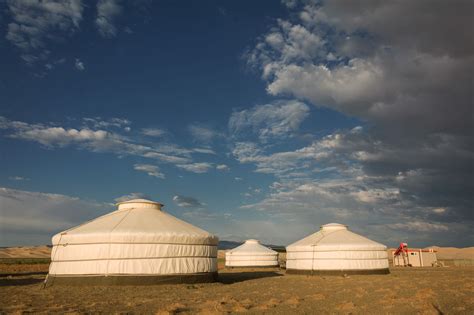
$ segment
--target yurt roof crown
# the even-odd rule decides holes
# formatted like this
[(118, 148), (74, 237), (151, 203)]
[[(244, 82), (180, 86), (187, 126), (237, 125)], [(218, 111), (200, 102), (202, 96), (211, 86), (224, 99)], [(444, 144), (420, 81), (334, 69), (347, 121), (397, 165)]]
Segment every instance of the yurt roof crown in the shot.
[(258, 240), (254, 239), (249, 239), (244, 242), (247, 244), (259, 244), (260, 242)]
[(132, 209), (137, 208), (150, 208), (160, 210), (163, 206), (163, 204), (149, 200), (145, 199), (133, 199), (131, 200), (124, 201), (116, 204), (118, 206), (118, 210)]
[(347, 225), (345, 225), (337, 223), (331, 223), (323, 225), (319, 228), (324, 231), (331, 231), (344, 230), (348, 230)]

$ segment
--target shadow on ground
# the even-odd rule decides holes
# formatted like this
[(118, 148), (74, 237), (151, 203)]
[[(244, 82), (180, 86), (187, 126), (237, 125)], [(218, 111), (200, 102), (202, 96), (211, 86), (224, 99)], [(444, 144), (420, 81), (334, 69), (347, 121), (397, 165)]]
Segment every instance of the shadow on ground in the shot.
[(219, 273), (218, 280), (218, 282), (225, 284), (231, 284), (251, 280), (265, 278), (274, 277), (278, 277), (283, 276), (282, 274), (274, 271), (261, 271), (259, 272), (241, 272), (223, 273)]
[(0, 287), (13, 286), (19, 286), (36, 284), (43, 283), (44, 281), (44, 277), (32, 278), (33, 277), (23, 278), (9, 277), (11, 278), (1, 278), (0, 281)]

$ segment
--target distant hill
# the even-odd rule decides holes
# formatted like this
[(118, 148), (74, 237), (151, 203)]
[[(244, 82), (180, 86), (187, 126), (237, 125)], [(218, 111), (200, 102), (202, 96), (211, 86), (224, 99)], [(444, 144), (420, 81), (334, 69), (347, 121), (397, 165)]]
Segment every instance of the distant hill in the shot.
[[(51, 251), (51, 245), (45, 245), (43, 246), (38, 246), (4, 247), (0, 247), (0, 258), (45, 258), (50, 257)], [(219, 241), (218, 248), (220, 250), (226, 250), (234, 248), (241, 245), (244, 242), (228, 241), (222, 240), (224, 241)], [(279, 248), (284, 248), (283, 246), (265, 245), (279, 251)]]
[[(9, 258), (49, 258), (51, 253), (51, 245), (44, 245), (42, 246), (7, 247), (0, 247), (0, 259)], [(463, 259), (474, 260), (474, 247), (461, 248), (432, 246), (425, 249), (432, 248), (437, 252), (437, 256), (439, 260), (448, 259)], [(218, 247), (219, 250), (226, 250), (234, 248), (242, 244), (242, 242), (228, 241), (223, 240), (219, 242)], [(285, 246), (273, 245), (264, 245), (280, 252), (285, 252)], [(391, 252), (395, 248), (387, 249), (391, 260)]]
[[(429, 249), (431, 248), (435, 250), (437, 255), (437, 259), (440, 260), (461, 259), (474, 260), (474, 247), (459, 248), (451, 247), (445, 247), (431, 246), (423, 249)], [(389, 258), (391, 259), (392, 252), (396, 248), (391, 248), (387, 250), (389, 254)]]
[(0, 258), (49, 258), (51, 254), (51, 246), (44, 245), (42, 246), (36, 246), (14, 247), (8, 247), (0, 248)]
[(218, 249), (221, 250), (225, 250), (234, 248), (244, 243), (242, 242), (229, 241), (221, 240), (223, 241), (219, 241), (218, 245)]
[(440, 259), (465, 259), (474, 260), (474, 247), (461, 248), (449, 247), (444, 247), (432, 246), (427, 248), (433, 248), (436, 252), (437, 250), (437, 258)]

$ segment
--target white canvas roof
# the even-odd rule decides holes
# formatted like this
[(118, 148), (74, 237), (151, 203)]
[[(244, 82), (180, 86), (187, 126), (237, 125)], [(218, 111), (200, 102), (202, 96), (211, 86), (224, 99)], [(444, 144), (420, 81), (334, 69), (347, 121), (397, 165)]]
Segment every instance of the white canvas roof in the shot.
[(114, 242), (129, 243), (156, 243), (179, 244), (200, 244), (217, 245), (218, 237), (166, 213), (161, 210), (162, 204), (144, 199), (136, 199), (120, 203), (117, 210), (88, 222), (57, 234), (52, 239), (53, 245), (61, 243), (61, 244)]
[(52, 262), (50, 268), (50, 275), (57, 277), (75, 276), (128, 275), (154, 276), (169, 275), (183, 275), (209, 273), (215, 273), (217, 269), (217, 248), (218, 240), (216, 236), (166, 213), (161, 210), (162, 205), (153, 201), (141, 199), (136, 199), (118, 204), (117, 210), (86, 223), (57, 234), (53, 237)]
[(239, 246), (233, 249), (226, 252), (226, 258), (225, 265), (229, 267), (261, 267), (278, 266), (278, 253), (260, 244), (258, 240), (253, 239), (249, 239)]
[(304, 238), (288, 246), (287, 247), (287, 259), (286, 264), (287, 272), (298, 272), (302, 271), (307, 272), (319, 271), (324, 272), (349, 272), (388, 273), (388, 259), (385, 245), (376, 242), (348, 230), (346, 225), (335, 223), (331, 223), (322, 226), (319, 231)]
[(287, 249), (292, 251), (305, 250), (309, 247), (314, 247), (315, 252), (316, 251), (353, 249), (351, 250), (386, 250), (386, 246), (359, 235), (348, 230), (346, 225), (335, 223), (328, 223), (330, 224), (323, 225), (319, 231), (304, 238), (288, 246)]
[(243, 242), (245, 243), (233, 249), (228, 251), (227, 254), (232, 255), (238, 256), (257, 255), (277, 255), (277, 252), (269, 248), (262, 245), (261, 245), (259, 241), (254, 239), (250, 239)]

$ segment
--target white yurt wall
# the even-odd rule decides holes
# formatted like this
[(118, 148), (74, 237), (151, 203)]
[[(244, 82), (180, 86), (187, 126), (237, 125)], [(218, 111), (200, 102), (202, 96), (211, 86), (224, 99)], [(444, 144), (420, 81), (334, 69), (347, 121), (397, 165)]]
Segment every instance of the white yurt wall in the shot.
[(226, 252), (225, 259), (225, 267), (263, 267), (278, 266), (278, 253), (260, 244), (258, 240), (251, 239), (246, 241), (241, 245), (233, 249)]
[(48, 282), (56, 283), (58, 279), (68, 279), (67, 283), (76, 282), (82, 282), (85, 278), (106, 281), (111, 283), (130, 282), (136, 283), (165, 281), (165, 275), (170, 279), (179, 281), (186, 281), (186, 276), (199, 276), (197, 277), (188, 277), (191, 282), (202, 280), (212, 280), (217, 274), (217, 250), (218, 238), (212, 234), (170, 215), (161, 210), (162, 205), (156, 202), (142, 199), (136, 199), (118, 204), (117, 210), (93, 220), (55, 235), (52, 240), (53, 246)]
[(359, 273), (363, 274), (378, 273), (389, 273), (388, 257), (385, 245), (380, 244), (348, 230), (346, 225), (334, 223), (322, 225), (321, 230), (299, 241), (287, 246), (287, 256), (286, 267), (288, 273)]

